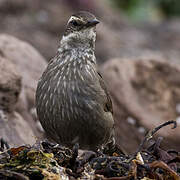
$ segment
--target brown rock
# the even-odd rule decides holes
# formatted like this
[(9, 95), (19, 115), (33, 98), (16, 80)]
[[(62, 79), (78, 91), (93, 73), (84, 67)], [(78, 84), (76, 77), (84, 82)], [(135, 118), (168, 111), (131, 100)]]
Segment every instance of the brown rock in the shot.
[(12, 36), (3, 34), (4, 35), (0, 35), (0, 51), (3, 56), (9, 59), (12, 63), (16, 65), (17, 70), (21, 73), (22, 79), (22, 84), (23, 88), (22, 92), (26, 93), (20, 96), (24, 99), (27, 98), (27, 102), (25, 102), (27, 105), (29, 110), (30, 109), (34, 106), (35, 98), (35, 93), (37, 82), (47, 64), (45, 60), (31, 45)]
[(1, 13), (7, 13), (18, 14), (19, 13), (27, 7), (27, 1), (25, 0), (1, 0), (0, 3), (0, 9)]
[(0, 110), (0, 124), (1, 122), (0, 131), (0, 137), (4, 139), (11, 147), (18, 146), (25, 144), (31, 144), (35, 143), (36, 139), (36, 137), (33, 132), (31, 128), (28, 123), (24, 120), (20, 114), (16, 112), (9, 113), (5, 112), (2, 110)]
[(10, 145), (19, 145), (36, 142), (35, 141), (35, 136), (33, 132), (27, 122), (23, 119), (21, 115), (16, 112), (15, 111), (16, 104), (17, 104), (22, 85), (20, 84), (22, 83), (21, 79), (22, 79), (20, 75), (16, 69), (16, 66), (8, 59), (4, 57), (3, 58), (3, 53), (1, 50), (0, 61), (0, 125), (1, 123), (0, 130), (0, 137), (5, 139), (8, 143)]
[(14, 109), (17, 102), (18, 98), (21, 88), (21, 77), (17, 71), (15, 66), (7, 59), (3, 57), (3, 52), (0, 51), (0, 109), (10, 112), (12, 112)]
[[(19, 40), (16, 38), (5, 34), (0, 36), (0, 53), (1, 57), (0, 76), (0, 104), (2, 104), (2, 108), (7, 114), (9, 121), (13, 121), (14, 124), (20, 124), (20, 126), (16, 127), (12, 130), (15, 137), (17, 139), (17, 133), (19, 137), (24, 136), (23, 139), (19, 138), (19, 141), (17, 140), (17, 143), (21, 142), (22, 143), (28, 143), (32, 142), (33, 136), (41, 137), (43, 133), (38, 130), (39, 128), (33, 118), (31, 112), (35, 105), (35, 94), (37, 82), (42, 73), (46, 66), (46, 62), (42, 56), (31, 46), (29, 44)], [(31, 136), (24, 134), (18, 128), (24, 126), (23, 130), (24, 130), (31, 134), (36, 134)], [(11, 125), (7, 124), (7, 128), (4, 129), (7, 134), (10, 128), (11, 130)], [(11, 144), (13, 139), (8, 138)], [(7, 98), (11, 99), (7, 101)], [(12, 111), (6, 111), (10, 109)], [(21, 123), (18, 121), (23, 121)], [(5, 138), (7, 137), (1, 136)]]
[[(114, 106), (114, 115), (116, 123), (116, 130), (117, 142), (123, 146), (128, 151), (133, 152), (140, 142), (140, 141), (144, 136), (143, 130), (144, 131), (151, 129), (166, 121), (172, 120), (176, 120), (178, 117), (178, 112), (175, 110), (180, 101), (180, 66), (169, 63), (168, 62), (158, 58), (146, 57), (148, 58), (132, 59), (115, 59), (108, 62), (103, 66), (102, 71), (104, 75), (105, 79), (108, 83), (110, 91), (112, 95)], [(179, 127), (173, 130), (169, 126), (159, 131), (158, 135), (165, 137), (164, 144), (171, 148), (176, 147), (176, 150), (180, 149), (179, 141), (180, 135), (179, 131)]]

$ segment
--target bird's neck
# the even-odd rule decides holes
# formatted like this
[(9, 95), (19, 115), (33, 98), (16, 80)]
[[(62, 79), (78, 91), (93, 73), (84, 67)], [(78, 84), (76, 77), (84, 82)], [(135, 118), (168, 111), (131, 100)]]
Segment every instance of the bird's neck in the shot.
[[(95, 64), (96, 62), (94, 53), (95, 49), (95, 39), (85, 41), (85, 42), (78, 40), (80, 41), (75, 40), (77, 41), (70, 41), (70, 38), (66, 39), (66, 36), (64, 36), (61, 41), (60, 44), (60, 48), (59, 46), (58, 53), (61, 54), (70, 54), (75, 57), (80, 58), (93, 59), (94, 61)], [(85, 57), (87, 56), (88, 58)]]
[(61, 40), (60, 45), (61, 48), (66, 50), (73, 49), (90, 49), (95, 50), (95, 46), (96, 34), (93, 32), (90, 37), (83, 38), (85, 37), (83, 36), (88, 36), (87, 34), (79, 35), (72, 33), (73, 34), (64, 35)]
[(71, 45), (67, 44), (61, 44), (59, 48), (58, 47), (58, 52), (62, 53), (66, 51), (70, 51), (68, 52), (73, 51), (75, 51), (84, 53), (85, 52), (89, 52), (94, 53), (95, 52), (95, 48), (91, 46), (89, 46), (85, 44), (84, 43), (84, 47), (82, 44), (78, 46), (79, 45), (74, 46), (73, 47), (71, 43)]
[[(64, 63), (64, 64), (69, 63), (77, 62), (79, 64), (84, 63), (82, 64), (91, 63), (96, 64), (96, 60), (94, 52), (95, 51), (91, 48), (85, 48), (87, 49), (81, 48), (65, 49), (61, 47), (58, 50), (58, 54), (61, 56), (67, 57), (64, 59)], [(66, 61), (67, 59), (67, 62), (65, 62)]]
[(70, 63), (87, 64), (91, 63), (96, 64), (96, 60), (94, 50), (94, 48), (85, 46), (77, 46), (72, 48), (72, 47), (66, 44), (61, 44), (61, 45), (58, 50), (58, 53), (61, 57), (62, 56), (66, 57), (63, 62), (64, 65), (68, 63), (68, 64)]

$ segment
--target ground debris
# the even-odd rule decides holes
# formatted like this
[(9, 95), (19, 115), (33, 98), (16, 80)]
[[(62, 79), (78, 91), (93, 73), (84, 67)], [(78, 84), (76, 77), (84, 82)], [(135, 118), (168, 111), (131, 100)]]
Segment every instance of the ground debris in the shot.
[[(180, 153), (174, 150), (165, 150), (160, 147), (161, 142), (164, 138), (159, 137), (155, 140), (153, 138), (154, 133), (161, 128), (165, 126), (173, 123), (175, 128), (177, 124), (173, 121), (169, 121), (152, 130), (147, 134), (138, 148), (133, 155), (128, 155), (119, 153), (120, 151), (116, 148), (113, 149), (116, 151), (108, 153), (107, 149), (103, 153), (103, 150), (95, 152), (91, 151), (84, 151), (82, 152), (77, 144), (71, 149), (46, 141), (37, 142), (32, 146), (26, 145), (15, 148), (1, 148), (0, 157), (0, 179), (9, 179), (26, 180), (30, 179), (49, 180), (62, 180), (85, 179), (119, 180), (180, 180)], [(153, 139), (153, 143), (144, 148), (145, 142), (149, 143), (149, 139)]]

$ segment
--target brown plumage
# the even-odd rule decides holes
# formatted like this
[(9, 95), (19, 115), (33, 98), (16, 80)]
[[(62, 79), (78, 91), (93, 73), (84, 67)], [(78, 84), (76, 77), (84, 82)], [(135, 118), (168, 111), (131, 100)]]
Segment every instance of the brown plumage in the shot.
[(101, 75), (97, 71), (96, 59), (94, 54), (96, 34), (95, 27), (99, 22), (95, 17), (95, 16), (87, 12), (80, 12), (72, 16), (68, 22), (68, 23), (57, 54), (49, 63), (38, 83), (36, 94), (36, 104), (38, 117), (46, 133), (56, 142), (69, 147), (79, 142), (80, 148), (94, 150), (107, 143), (113, 138), (114, 130), (114, 121), (112, 115), (112, 102)]

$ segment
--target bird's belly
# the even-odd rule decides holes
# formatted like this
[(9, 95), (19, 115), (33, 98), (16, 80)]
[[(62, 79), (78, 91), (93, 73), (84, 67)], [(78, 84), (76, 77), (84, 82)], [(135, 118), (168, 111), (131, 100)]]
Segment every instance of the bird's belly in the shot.
[(56, 84), (50, 84), (54, 82), (52, 80), (48, 83), (51, 88), (49, 91), (45, 90), (41, 90), (42, 96), (39, 94), (38, 98), (45, 96), (44, 101), (38, 100), (36, 101), (41, 102), (38, 105), (37, 111), (39, 115), (42, 126), (50, 137), (60, 144), (72, 147), (76, 143), (80, 143), (80, 148), (85, 149), (95, 149), (99, 146), (106, 143), (109, 139), (113, 131), (113, 125), (114, 123), (112, 115), (110, 112), (105, 112), (103, 108), (104, 108), (101, 95), (97, 93), (97, 89), (90, 87), (89, 84), (78, 84), (75, 82), (68, 83), (60, 82), (61, 87), (57, 87)]
[(62, 107), (59, 111), (59, 115), (57, 120), (55, 122), (59, 121), (56, 126), (56, 132), (58, 132), (59, 142), (60, 143), (70, 146), (76, 143), (79, 143), (81, 148), (86, 149), (92, 149), (107, 142), (109, 139), (113, 130), (113, 121), (112, 114), (108, 112), (104, 112), (103, 108), (102, 107), (101, 102), (98, 102), (97, 99), (91, 98), (88, 96), (83, 97), (82, 93), (81, 92), (81, 96), (77, 95), (72, 96), (68, 94), (66, 95), (67, 99), (66, 98), (66, 103), (61, 106)]

